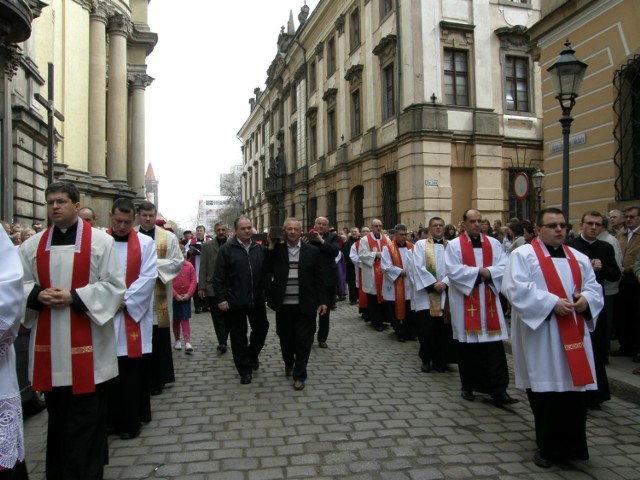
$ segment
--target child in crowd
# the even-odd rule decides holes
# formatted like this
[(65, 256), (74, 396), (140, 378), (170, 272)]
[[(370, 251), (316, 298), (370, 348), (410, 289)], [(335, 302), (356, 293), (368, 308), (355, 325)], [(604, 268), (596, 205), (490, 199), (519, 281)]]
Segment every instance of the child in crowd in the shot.
[[(197, 280), (195, 270), (193, 266), (190, 262), (185, 261), (179, 274), (173, 279), (173, 329), (176, 342), (175, 341), (174, 350), (182, 350), (181, 333), (181, 329), (184, 339), (185, 353), (190, 354), (194, 351), (190, 341), (190, 328), (191, 306), (191, 300), (197, 288)], [(187, 257), (184, 245), (180, 245), (183, 256)]]

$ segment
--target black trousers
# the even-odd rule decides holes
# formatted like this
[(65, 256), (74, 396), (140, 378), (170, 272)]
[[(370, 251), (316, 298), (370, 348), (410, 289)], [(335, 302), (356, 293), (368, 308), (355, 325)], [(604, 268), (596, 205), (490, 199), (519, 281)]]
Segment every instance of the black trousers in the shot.
[(216, 296), (206, 296), (206, 302), (210, 308), (210, 312), (212, 319), (212, 321), (217, 339), (219, 345), (227, 345), (227, 341), (229, 334), (226, 325), (224, 314), (218, 307), (218, 302)]
[(610, 392), (606, 370), (606, 364), (608, 355), (609, 341), (609, 328), (607, 314), (606, 310), (603, 310), (598, 317), (595, 330), (590, 333), (594, 358), (594, 364), (598, 389), (596, 390), (590, 390), (586, 392), (589, 403), (601, 403), (610, 400)]
[(307, 377), (307, 367), (316, 328), (315, 315), (302, 314), (298, 305), (283, 305), (276, 312), (276, 332), (279, 338), (283, 360), (286, 368), (293, 368), (293, 379), (304, 381)]
[(25, 461), (17, 463), (13, 468), (4, 470), (0, 470), (0, 480), (29, 480), (25, 459)]
[(386, 301), (385, 304), (387, 311), (387, 315), (391, 320), (392, 326), (398, 338), (408, 340), (415, 339), (417, 334), (416, 327), (416, 322), (414, 313), (410, 308), (410, 300), (405, 300), (405, 311), (406, 317), (401, 320), (397, 318), (396, 319), (395, 310), (396, 301)]
[[(269, 328), (269, 324), (266, 314), (266, 307), (264, 305), (251, 308), (231, 309), (225, 315), (226, 323), (230, 336), (233, 359), (238, 372), (241, 376), (252, 373), (251, 362), (257, 360), (265, 342)], [(248, 330), (247, 320), (251, 327), (251, 331), (249, 339), (247, 338)]]
[(366, 293), (367, 301), (367, 307), (368, 319), (374, 327), (381, 326), (383, 323), (386, 315), (385, 308), (385, 302), (379, 303), (377, 295), (373, 295)]
[(358, 288), (356, 285), (356, 270), (354, 265), (352, 262), (348, 261), (346, 265), (346, 281), (348, 288), (349, 295), (349, 299), (350, 303), (355, 303), (358, 299)]
[(148, 369), (147, 371), (150, 376), (149, 381), (153, 390), (162, 390), (166, 384), (175, 382), (175, 378), (172, 349), (170, 327), (159, 327), (153, 324), (152, 337), (152, 352), (149, 358), (145, 360)]
[(325, 315), (318, 315), (318, 333), (317, 338), (319, 343), (322, 342), (326, 342), (328, 337), (329, 332), (330, 318), (331, 307), (335, 304), (336, 288), (335, 286), (325, 286), (325, 292), (327, 304), (327, 310)]
[(149, 422), (151, 418), (149, 383), (146, 381), (145, 368), (143, 357), (137, 358), (131, 358), (121, 355), (118, 359), (119, 376), (109, 382), (108, 421), (108, 426), (119, 433), (127, 433), (134, 436), (138, 433), (142, 422)]
[(106, 382), (96, 386), (96, 392), (85, 394), (72, 394), (71, 387), (54, 387), (51, 392), (45, 392), (46, 405), (48, 413), (47, 450), (46, 457), (46, 480), (102, 480), (104, 465), (108, 463), (107, 420), (108, 386)]
[(209, 306), (206, 299), (201, 299), (199, 295), (198, 296), (199, 286), (196, 289), (195, 293), (192, 298), (193, 298), (194, 309), (198, 312), (202, 311), (202, 309), (207, 307)]
[(637, 321), (638, 299), (640, 296), (640, 286), (634, 277), (630, 279), (626, 275), (620, 283), (615, 308), (614, 326), (614, 331), (617, 335), (621, 350), (630, 354), (640, 352), (640, 322)]
[(527, 388), (527, 394), (534, 418), (535, 424), (536, 443), (541, 452), (543, 458), (554, 460), (564, 459), (573, 460), (585, 460), (589, 458), (586, 436), (587, 402), (586, 392), (534, 392)]
[(505, 351), (502, 341), (479, 343), (469, 343), (459, 342), (458, 350), (459, 358), (459, 372), (463, 390), (474, 391), (494, 396), (504, 393), (508, 387), (509, 377)]
[(447, 363), (446, 358), (446, 349), (449, 342), (447, 336), (451, 332), (444, 326), (444, 316), (439, 316), (435, 317), (430, 315), (430, 310), (423, 310), (415, 312), (418, 338), (420, 346), (419, 351), (419, 356), (424, 364), (432, 364), (437, 367), (442, 367)]

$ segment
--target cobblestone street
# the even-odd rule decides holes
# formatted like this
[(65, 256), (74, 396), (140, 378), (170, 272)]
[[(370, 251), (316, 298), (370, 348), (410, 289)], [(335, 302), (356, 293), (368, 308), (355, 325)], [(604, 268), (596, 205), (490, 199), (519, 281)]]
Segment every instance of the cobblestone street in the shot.
[[(521, 401), (510, 408), (498, 408), (479, 395), (473, 403), (461, 399), (458, 372), (421, 374), (416, 342), (398, 343), (389, 329), (379, 334), (361, 321), (356, 308), (342, 301), (333, 315), (327, 350), (313, 347), (306, 389), (294, 392), (291, 381), (285, 377), (272, 312), (269, 336), (261, 357), (261, 366), (250, 385), (241, 385), (232, 363), (231, 351), (221, 356), (215, 354), (216, 342), (209, 313), (195, 315), (192, 321), (194, 355), (174, 352), (177, 381), (161, 395), (152, 399), (153, 418), (137, 439), (125, 441), (110, 436), (110, 461), (105, 471), (105, 479), (217, 479), (259, 480), (289, 478), (412, 479), (640, 479), (640, 406), (615, 397), (600, 411), (590, 413), (587, 431), (591, 460), (561, 464), (545, 471), (532, 463), (535, 448), (532, 416), (524, 392), (510, 388), (510, 394)], [(43, 480), (47, 411), (25, 420), (27, 463), (32, 479)]]

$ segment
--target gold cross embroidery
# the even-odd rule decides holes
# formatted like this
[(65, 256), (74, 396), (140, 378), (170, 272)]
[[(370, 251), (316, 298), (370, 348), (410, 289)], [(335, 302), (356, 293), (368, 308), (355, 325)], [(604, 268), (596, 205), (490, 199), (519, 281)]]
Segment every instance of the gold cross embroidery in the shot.
[(474, 314), (477, 310), (477, 308), (476, 310), (472, 304), (468, 310), (469, 313), (470, 311), (472, 318), (474, 315)]
[(135, 341), (137, 340), (139, 336), (138, 336), (137, 332), (132, 332), (130, 335), (131, 339)]
[(492, 305), (488, 311), (490, 314), (492, 318), (496, 312), (496, 311)]

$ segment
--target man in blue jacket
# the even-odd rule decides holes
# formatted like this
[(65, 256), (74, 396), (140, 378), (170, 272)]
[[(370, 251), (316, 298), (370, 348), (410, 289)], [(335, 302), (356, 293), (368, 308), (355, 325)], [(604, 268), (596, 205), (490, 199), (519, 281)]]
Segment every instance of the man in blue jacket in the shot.
[[(241, 384), (250, 384), (252, 379), (252, 371), (259, 370), (259, 355), (264, 345), (270, 324), (267, 319), (264, 295), (265, 278), (263, 272), (263, 264), (266, 248), (252, 240), (252, 220), (245, 216), (240, 216), (234, 221), (235, 237), (224, 244), (219, 251), (213, 279), (214, 290), (218, 299), (218, 308), (225, 313), (227, 326), (230, 336), (233, 357), (236, 368), (241, 378)], [(250, 339), (247, 339), (248, 328), (247, 318), (251, 327)]]

